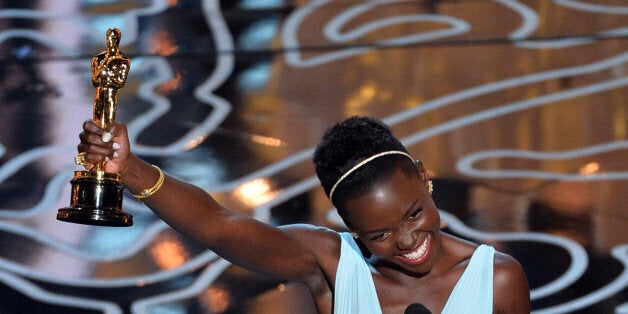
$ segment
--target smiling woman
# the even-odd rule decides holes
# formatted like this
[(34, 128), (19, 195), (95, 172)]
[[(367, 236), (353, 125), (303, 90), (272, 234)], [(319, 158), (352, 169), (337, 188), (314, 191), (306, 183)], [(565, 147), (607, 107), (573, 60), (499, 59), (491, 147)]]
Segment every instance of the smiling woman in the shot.
[[(473, 307), (476, 313), (529, 313), (529, 296), (526, 279), (520, 266), (514, 259), (485, 245), (478, 246), (441, 232), (439, 213), (431, 197), (431, 183), (426, 169), (421, 161), (414, 161), (405, 148), (394, 136), (389, 128), (380, 121), (366, 117), (353, 117), (328, 130), (314, 155), (317, 173), (325, 190), (338, 210), (343, 221), (352, 231), (353, 237), (342, 236), (342, 246), (351, 248), (342, 250), (336, 278), (335, 311), (342, 313), (380, 313), (380, 308), (386, 312), (401, 312), (408, 304), (421, 303), (435, 313), (462, 313)], [(353, 299), (341, 296), (351, 294)]]
[[(523, 270), (514, 259), (487, 246), (467, 242), (440, 231), (440, 216), (432, 199), (429, 176), (422, 163), (413, 159), (387, 126), (378, 120), (366, 117), (352, 117), (328, 130), (315, 151), (314, 160), (317, 173), (325, 190), (354, 236), (311, 225), (290, 225), (277, 228), (222, 206), (203, 190), (168, 176), (163, 180), (163, 184), (142, 200), (165, 221), (184, 235), (206, 246), (234, 264), (277, 278), (304, 283), (308, 287), (319, 313), (400, 313), (413, 304), (422, 304), (432, 312), (457, 313), (472, 306), (479, 313), (528, 313), (530, 309), (529, 291)], [(88, 120), (83, 126), (78, 147), (89, 163), (88, 168), (108, 157), (107, 171), (120, 174), (131, 192), (135, 193), (153, 185), (164, 175), (160, 169), (143, 161), (131, 153), (126, 126), (119, 123), (105, 130)]]

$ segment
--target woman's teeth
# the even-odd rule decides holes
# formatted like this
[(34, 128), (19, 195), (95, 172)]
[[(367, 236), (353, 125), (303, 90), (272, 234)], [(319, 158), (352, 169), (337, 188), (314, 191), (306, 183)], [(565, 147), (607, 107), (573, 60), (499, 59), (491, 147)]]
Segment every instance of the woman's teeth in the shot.
[(403, 257), (414, 260), (417, 259), (421, 258), (427, 251), (428, 246), (428, 242), (429, 236), (423, 240), (423, 241), (419, 247), (414, 251), (406, 254), (403, 254)]

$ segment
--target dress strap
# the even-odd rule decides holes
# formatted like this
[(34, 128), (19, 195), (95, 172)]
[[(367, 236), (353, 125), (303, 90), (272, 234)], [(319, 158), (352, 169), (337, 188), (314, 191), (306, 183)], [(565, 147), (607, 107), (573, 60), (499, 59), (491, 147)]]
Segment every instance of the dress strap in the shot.
[(441, 314), (465, 313), (470, 309), (474, 309), (473, 313), (482, 314), (488, 314), (492, 313), (493, 301), (493, 280), (494, 248), (486, 245), (480, 245), (473, 254), (465, 270), (455, 286)]
[(381, 308), (372, 276), (371, 269), (365, 260), (357, 244), (350, 234), (344, 232), (340, 233), (341, 241), (341, 248), (340, 257), (336, 273), (334, 293), (334, 314), (381, 314)]

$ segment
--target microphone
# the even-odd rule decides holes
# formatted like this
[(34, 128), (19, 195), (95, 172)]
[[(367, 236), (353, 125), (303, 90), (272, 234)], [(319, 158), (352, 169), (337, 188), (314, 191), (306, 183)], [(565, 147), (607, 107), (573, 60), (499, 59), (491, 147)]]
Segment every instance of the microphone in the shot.
[(404, 314), (431, 314), (432, 312), (423, 305), (419, 303), (415, 303), (411, 304), (405, 309)]

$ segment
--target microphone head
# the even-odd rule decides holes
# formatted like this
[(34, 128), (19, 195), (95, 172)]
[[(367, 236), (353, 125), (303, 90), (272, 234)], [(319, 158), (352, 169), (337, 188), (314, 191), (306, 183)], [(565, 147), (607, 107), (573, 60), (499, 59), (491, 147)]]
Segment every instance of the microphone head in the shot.
[(423, 305), (419, 303), (413, 303), (408, 306), (404, 312), (404, 314), (431, 314), (431, 311), (428, 309)]

